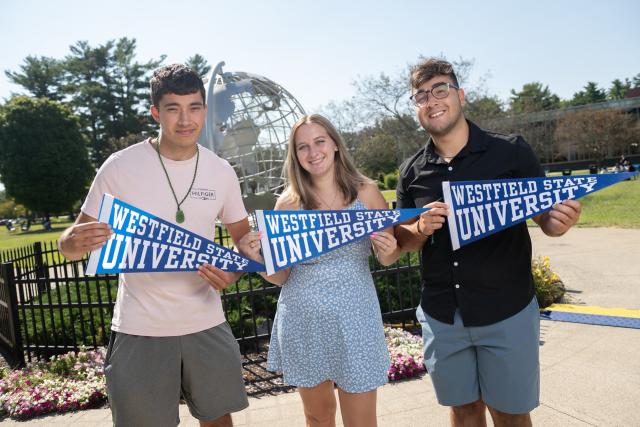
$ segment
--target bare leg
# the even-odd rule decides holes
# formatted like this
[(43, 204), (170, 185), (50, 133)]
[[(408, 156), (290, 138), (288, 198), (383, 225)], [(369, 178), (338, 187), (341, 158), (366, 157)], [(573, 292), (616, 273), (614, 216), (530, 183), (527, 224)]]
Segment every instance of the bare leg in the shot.
[(508, 414), (497, 410), (491, 407), (488, 407), (490, 413), (494, 423), (495, 427), (531, 427), (532, 423), (530, 413), (518, 414)]
[(312, 388), (299, 387), (298, 391), (302, 399), (307, 427), (335, 427), (336, 403), (334, 388), (334, 383), (331, 381), (326, 381)]
[(377, 389), (368, 392), (360, 393), (348, 393), (338, 388), (338, 393), (340, 401), (342, 419), (345, 427), (377, 427), (376, 407)]
[(204, 421), (200, 420), (200, 427), (232, 427), (233, 425), (232, 419), (230, 414), (227, 414), (215, 420), (211, 421)]
[(468, 426), (479, 427), (486, 427), (486, 419), (485, 415), (486, 407), (482, 400), (477, 400), (477, 401), (469, 404), (451, 407), (450, 418), (452, 427), (464, 427)]

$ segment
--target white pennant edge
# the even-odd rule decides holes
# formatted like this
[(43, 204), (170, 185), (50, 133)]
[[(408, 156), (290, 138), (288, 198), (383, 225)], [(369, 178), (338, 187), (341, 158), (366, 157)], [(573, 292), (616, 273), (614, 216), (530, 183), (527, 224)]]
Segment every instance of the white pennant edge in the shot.
[(444, 201), (449, 207), (448, 221), (449, 223), (449, 232), (451, 240), (452, 248), (454, 251), (460, 248), (459, 239), (457, 229), (456, 219), (452, 201), (450, 183), (449, 181), (443, 181), (442, 185)]
[[(98, 222), (107, 223), (109, 219), (112, 207), (114, 202), (114, 198), (112, 195), (105, 193), (102, 200), (100, 209), (98, 217)], [(91, 252), (90, 256), (85, 272), (85, 274), (92, 276), (96, 274), (97, 268), (101, 253), (104, 249), (104, 245), (101, 247)]]
[(262, 251), (264, 260), (264, 264), (266, 269), (267, 275), (271, 275), (275, 273), (275, 268), (274, 270), (271, 249), (269, 245), (269, 240), (263, 210), (256, 210), (255, 213), (259, 231), (262, 231), (261, 244)]

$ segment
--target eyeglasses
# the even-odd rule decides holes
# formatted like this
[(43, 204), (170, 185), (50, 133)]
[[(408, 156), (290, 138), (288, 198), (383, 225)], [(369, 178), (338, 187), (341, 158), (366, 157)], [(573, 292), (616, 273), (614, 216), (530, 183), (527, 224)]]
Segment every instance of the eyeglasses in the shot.
[(459, 87), (447, 82), (436, 83), (430, 90), (420, 90), (412, 95), (410, 99), (416, 107), (422, 107), (428, 104), (429, 98), (429, 93), (431, 93), (434, 98), (439, 99), (443, 99), (447, 97), (450, 92), (450, 88), (459, 89)]

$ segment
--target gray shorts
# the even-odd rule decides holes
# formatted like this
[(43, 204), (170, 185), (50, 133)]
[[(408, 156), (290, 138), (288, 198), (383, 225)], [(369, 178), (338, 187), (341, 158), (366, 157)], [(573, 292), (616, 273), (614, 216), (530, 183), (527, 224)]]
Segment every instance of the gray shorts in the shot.
[(163, 337), (153, 337), (130, 335), (116, 332), (112, 333), (105, 363), (105, 373), (113, 421), (115, 426), (177, 426), (179, 422), (179, 400), (182, 395), (194, 417), (204, 421), (214, 420), (226, 414), (242, 410), (249, 406), (242, 376), (242, 364), (238, 345), (227, 322), (212, 328), (185, 336)]
[(457, 310), (453, 325), (440, 322), (426, 315), (419, 306), (415, 315), (422, 324), (425, 364), (432, 380), (439, 403), (448, 406), (457, 406), (467, 404), (481, 399), (489, 406), (505, 413), (514, 414), (528, 413), (539, 405), (539, 311), (537, 301), (534, 297), (530, 304), (518, 313), (509, 318), (491, 325), (476, 327), (465, 327)]

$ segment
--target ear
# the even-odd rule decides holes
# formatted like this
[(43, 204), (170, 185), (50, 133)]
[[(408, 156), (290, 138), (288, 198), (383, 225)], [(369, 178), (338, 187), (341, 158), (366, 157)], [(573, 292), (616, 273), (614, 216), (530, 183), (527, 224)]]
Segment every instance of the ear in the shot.
[(152, 105), (150, 108), (150, 112), (154, 120), (158, 123), (160, 123), (159, 111), (155, 105)]
[(457, 92), (458, 92), (458, 96), (460, 103), (460, 104), (462, 107), (465, 103), (465, 94), (464, 89), (460, 88)]

